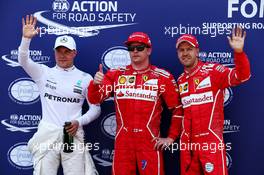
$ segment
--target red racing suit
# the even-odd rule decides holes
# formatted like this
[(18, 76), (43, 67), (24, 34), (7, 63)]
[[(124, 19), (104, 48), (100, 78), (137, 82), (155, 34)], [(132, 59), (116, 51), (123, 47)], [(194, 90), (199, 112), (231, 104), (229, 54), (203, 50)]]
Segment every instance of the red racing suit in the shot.
[(105, 74), (102, 85), (95, 85), (91, 82), (88, 89), (89, 94), (88, 98), (90, 102), (96, 104), (100, 103), (112, 93), (113, 91), (115, 104), (117, 125), (115, 141), (115, 151), (112, 169), (112, 173), (115, 175), (132, 175), (136, 174), (136, 167), (140, 174), (153, 175), (160, 175), (164, 174), (163, 169), (163, 163), (162, 152), (154, 150), (155, 142), (152, 142), (152, 138), (160, 136), (160, 123), (162, 108), (162, 102), (164, 101), (173, 114), (169, 130), (168, 137), (175, 139), (180, 135), (182, 122), (182, 104), (181, 106), (177, 85), (175, 80), (171, 74), (164, 70), (151, 65), (147, 69), (139, 71), (134, 70), (130, 64), (124, 69), (110, 70)]
[(181, 167), (182, 175), (188, 174), (189, 175), (197, 175), (201, 174), (208, 175), (228, 175), (227, 171), (225, 150), (223, 138), (224, 110), (224, 89), (231, 86), (235, 86), (249, 79), (250, 77), (250, 65), (247, 57), (245, 53), (235, 53), (234, 56), (235, 68), (228, 68), (222, 65), (218, 64), (204, 63), (199, 61), (195, 68), (193, 68), (191, 72), (187, 73), (186, 70), (178, 79), (179, 90), (184, 111), (183, 131), (180, 139), (181, 147)]

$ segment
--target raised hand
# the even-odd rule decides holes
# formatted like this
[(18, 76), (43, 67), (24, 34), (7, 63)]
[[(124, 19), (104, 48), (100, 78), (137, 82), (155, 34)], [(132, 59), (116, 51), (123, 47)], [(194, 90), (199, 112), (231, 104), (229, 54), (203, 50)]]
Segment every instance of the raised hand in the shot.
[(230, 36), (227, 37), (229, 41), (229, 43), (231, 47), (235, 52), (239, 53), (243, 52), (245, 38), (246, 36), (246, 31), (243, 32), (242, 28), (240, 27), (236, 27), (238, 28), (233, 28), (232, 33), (232, 38), (230, 38)]
[(99, 71), (97, 72), (96, 73), (94, 77), (93, 83), (97, 85), (103, 84), (102, 83), (104, 76), (102, 63), (101, 65), (100, 63), (99, 67)]
[(22, 19), (23, 33), (23, 37), (31, 39), (32, 38), (39, 33), (39, 28), (36, 29), (35, 27), (37, 22), (37, 18), (32, 15), (29, 16), (28, 14), (26, 17), (26, 21), (23, 17)]

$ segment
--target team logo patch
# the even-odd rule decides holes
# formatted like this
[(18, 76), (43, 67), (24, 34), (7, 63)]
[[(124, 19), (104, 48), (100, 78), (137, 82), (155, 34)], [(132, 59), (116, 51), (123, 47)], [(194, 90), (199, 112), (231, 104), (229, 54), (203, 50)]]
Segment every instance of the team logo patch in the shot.
[(183, 109), (184, 108), (194, 105), (199, 105), (203, 104), (212, 103), (214, 100), (212, 91), (207, 92), (198, 94), (192, 94), (188, 96), (183, 97), (182, 96), (181, 101), (183, 105)]
[(124, 76), (120, 76), (118, 81), (120, 85), (121, 84), (125, 84), (126, 80), (126, 77)]
[(205, 165), (205, 171), (209, 173), (211, 173), (214, 169), (214, 164), (213, 164), (209, 162), (208, 161)]
[(75, 93), (82, 94), (82, 90), (81, 83), (82, 85), (82, 80), (78, 80), (76, 83), (76, 85), (74, 85), (73, 93), (74, 92)]
[(127, 89), (117, 89), (116, 92), (116, 98), (119, 99), (133, 99), (147, 101), (156, 101), (157, 99), (157, 91), (150, 90), (136, 89), (129, 88)]
[(130, 83), (134, 83), (135, 81), (135, 77), (133, 76), (131, 77), (129, 77), (128, 82)]
[(141, 160), (141, 167), (143, 171), (145, 169), (147, 165), (147, 161), (145, 160)]
[(76, 88), (75, 89), (74, 87), (73, 92), (78, 94), (82, 94), (82, 89)]
[(145, 83), (148, 79), (148, 76), (147, 75), (143, 75), (142, 77)]
[(68, 41), (67, 37), (62, 37), (60, 40), (60, 42), (64, 43), (68, 42)]
[(196, 89), (201, 89), (211, 87), (211, 82), (210, 77), (208, 77), (206, 78), (199, 83)]
[(122, 75), (118, 77), (118, 85), (124, 85), (131, 86), (135, 85), (135, 83), (136, 77), (133, 75), (134, 76)]
[(188, 91), (188, 84), (185, 84), (183, 88), (183, 91)]
[(198, 85), (200, 81), (197, 77), (196, 79), (194, 79), (195, 86), (196, 85)]
[(77, 86), (81, 86), (82, 82), (82, 80), (78, 80), (76, 83)]
[(144, 85), (149, 86), (157, 86), (158, 84), (158, 79), (151, 79), (147, 80), (144, 84)]
[(123, 97), (124, 95), (124, 94), (121, 90), (118, 94), (117, 92), (117, 97)]
[(188, 92), (188, 82), (184, 83), (183, 83), (179, 85), (180, 94), (183, 94)]

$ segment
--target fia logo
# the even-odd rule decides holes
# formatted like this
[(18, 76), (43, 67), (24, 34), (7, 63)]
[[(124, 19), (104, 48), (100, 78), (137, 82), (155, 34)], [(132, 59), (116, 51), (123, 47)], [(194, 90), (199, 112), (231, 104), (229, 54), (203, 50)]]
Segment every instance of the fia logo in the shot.
[(70, 6), (69, 2), (66, 0), (55, 0), (52, 5), (53, 10), (56, 12), (67, 12), (69, 10)]

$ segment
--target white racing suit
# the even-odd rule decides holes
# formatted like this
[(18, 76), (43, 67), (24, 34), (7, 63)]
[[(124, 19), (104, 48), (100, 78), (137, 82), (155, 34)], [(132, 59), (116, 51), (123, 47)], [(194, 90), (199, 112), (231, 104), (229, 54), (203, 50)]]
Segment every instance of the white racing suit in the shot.
[[(62, 144), (63, 132), (63, 126), (66, 121), (78, 120), (79, 124), (79, 128), (77, 134), (74, 138), (74, 144), (83, 144), (83, 140), (84, 136), (82, 126), (87, 124), (100, 116), (100, 106), (90, 104), (88, 100), (89, 109), (86, 113), (82, 115), (82, 105), (87, 96), (87, 88), (92, 78), (89, 74), (81, 71), (74, 66), (67, 69), (63, 69), (57, 66), (50, 68), (45, 65), (36, 63), (29, 58), (29, 52), (30, 39), (22, 38), (21, 44), (19, 48), (18, 61), (23, 68), (35, 82), (39, 89), (42, 109), (42, 119), (39, 125), (37, 132), (29, 142), (29, 149), (33, 155), (35, 175), (57, 175), (57, 171), (61, 161), (64, 172), (64, 175), (92, 175), (97, 173), (92, 160), (88, 151), (83, 149), (76, 149), (71, 153), (64, 153), (61, 149), (57, 149), (59, 144)], [(47, 146), (55, 145), (56, 149), (44, 148)]]
[(34, 135), (28, 142), (28, 147), (34, 158), (34, 175), (42, 175), (46, 174), (48, 175), (57, 174), (57, 170), (60, 163), (60, 159), (62, 159), (63, 172), (66, 174), (76, 175), (77, 174), (94, 175), (98, 174), (96, 170), (92, 159), (87, 149), (80, 147), (84, 144), (83, 139), (83, 130), (80, 128), (77, 132), (74, 138), (74, 144), (81, 146), (78, 148), (83, 148), (83, 149), (78, 149), (72, 153), (64, 153), (62, 147), (62, 142), (63, 132), (62, 127), (58, 127), (55, 125), (48, 123), (44, 121), (41, 121), (38, 127), (38, 131)]

